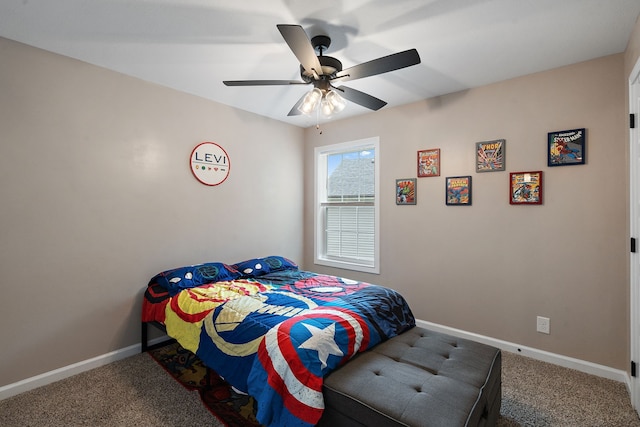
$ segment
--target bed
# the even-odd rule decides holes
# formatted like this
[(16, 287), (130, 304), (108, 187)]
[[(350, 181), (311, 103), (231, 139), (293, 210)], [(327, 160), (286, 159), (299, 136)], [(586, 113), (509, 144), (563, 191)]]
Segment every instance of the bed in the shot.
[(214, 370), (238, 391), (252, 395), (258, 403), (257, 418), (262, 425), (288, 425), (311, 426), (319, 423), (324, 411), (323, 380), (327, 375), (344, 365), (355, 356), (414, 327), (415, 319), (405, 299), (394, 290), (372, 284), (300, 270), (295, 263), (281, 256), (269, 256), (231, 264), (215, 262), (177, 268), (159, 273), (150, 280), (144, 295), (142, 314), (143, 330), (143, 351), (146, 344), (146, 324), (151, 323), (162, 325), (169, 336), (194, 353), (209, 367)]

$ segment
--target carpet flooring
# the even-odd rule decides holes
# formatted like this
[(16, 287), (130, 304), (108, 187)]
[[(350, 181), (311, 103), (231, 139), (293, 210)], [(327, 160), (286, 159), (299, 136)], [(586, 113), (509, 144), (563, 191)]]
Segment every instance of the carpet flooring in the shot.
[(640, 427), (640, 420), (631, 405), (629, 394), (625, 384), (539, 361), (508, 352), (503, 352), (503, 386), (501, 416), (498, 422), (499, 427), (515, 426), (610, 427)]
[(187, 390), (176, 381), (146, 353), (134, 356), (106, 365), (0, 401), (0, 426), (10, 427), (63, 426), (120, 427), (201, 426), (215, 427), (224, 426), (205, 407), (196, 392)]
[[(225, 425), (205, 407), (197, 392), (184, 387), (163, 369), (150, 355), (146, 352), (0, 401), (0, 426), (18, 427), (29, 426), (139, 426), (143, 427), (172, 426), (221, 426)], [(640, 427), (640, 420), (631, 406), (628, 393), (624, 384), (538, 361), (515, 354), (503, 352), (503, 400), (498, 427), (524, 426), (601, 427)]]

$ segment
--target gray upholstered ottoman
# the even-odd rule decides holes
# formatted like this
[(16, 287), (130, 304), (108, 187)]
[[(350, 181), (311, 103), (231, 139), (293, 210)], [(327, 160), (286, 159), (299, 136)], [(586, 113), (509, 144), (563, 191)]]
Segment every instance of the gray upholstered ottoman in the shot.
[(441, 426), (445, 427), (464, 426), (494, 426), (500, 413), (501, 399), (501, 353), (499, 349), (472, 341), (416, 327), (361, 354), (324, 379), (325, 412), (318, 426), (336, 427), (347, 426)]

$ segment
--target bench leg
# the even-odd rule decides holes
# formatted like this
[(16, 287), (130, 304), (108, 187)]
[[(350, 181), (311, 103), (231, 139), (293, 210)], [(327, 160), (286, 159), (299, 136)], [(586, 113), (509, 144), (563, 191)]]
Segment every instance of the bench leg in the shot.
[(146, 322), (141, 322), (141, 351), (142, 353), (147, 352), (148, 348), (148, 323)]

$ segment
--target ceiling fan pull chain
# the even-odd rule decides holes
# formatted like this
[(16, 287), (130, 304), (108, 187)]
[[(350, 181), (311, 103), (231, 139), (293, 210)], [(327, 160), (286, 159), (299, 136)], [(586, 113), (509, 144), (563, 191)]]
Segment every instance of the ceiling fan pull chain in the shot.
[(316, 128), (319, 132), (320, 135), (322, 135), (322, 130), (320, 129), (319, 120), (319, 113), (320, 107), (316, 108)]

